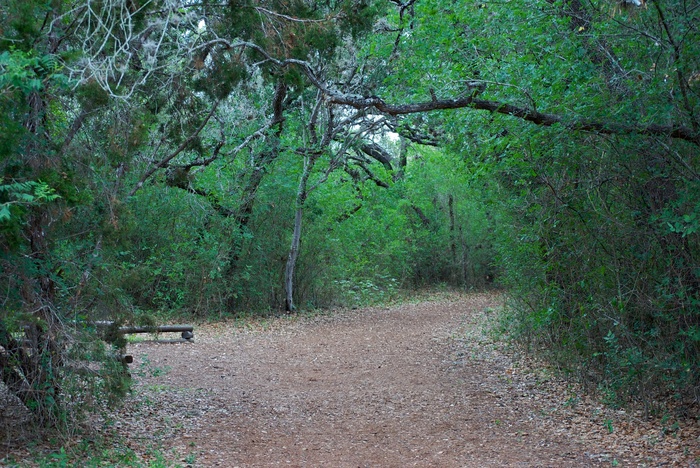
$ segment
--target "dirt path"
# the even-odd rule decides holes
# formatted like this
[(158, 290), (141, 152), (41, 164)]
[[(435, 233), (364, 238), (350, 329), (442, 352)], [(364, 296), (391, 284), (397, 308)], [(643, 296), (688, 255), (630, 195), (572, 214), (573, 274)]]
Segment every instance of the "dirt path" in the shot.
[[(512, 354), (485, 332), (485, 324), (499, 305), (498, 298), (490, 295), (445, 296), (442, 300), (384, 308), (337, 312), (326, 316), (283, 318), (237, 326), (224, 323), (196, 327), (194, 344), (133, 343), (128, 347), (135, 360), (131, 367), (135, 387), (123, 406), (105, 421), (96, 415), (92, 427), (105, 435), (94, 440), (116, 441), (115, 450), (143, 466), (300, 467), (487, 467), (669, 466), (700, 467), (700, 412), (696, 405), (657, 410), (655, 419), (647, 419), (641, 411), (612, 409), (576, 391), (576, 387), (549, 374), (543, 365)], [(26, 460), (32, 466), (30, 450), (13, 437), (0, 447), (0, 467), (4, 460)], [(56, 446), (40, 443), (34, 450), (55, 454)], [(71, 444), (91, 444), (77, 437)], [(7, 408), (0, 407), (0, 416), (8, 417)]]
[(160, 436), (187, 461), (199, 466), (405, 467), (410, 466), (596, 466), (587, 448), (566, 433), (558, 434), (540, 423), (536, 406), (521, 403), (529, 400), (527, 393), (515, 396), (515, 401), (507, 401), (502, 390), (507, 364), (465, 355), (469, 349), (462, 339), (485, 309), (498, 306), (493, 296), (475, 295), (465, 299), (369, 310), (284, 324), (267, 332), (244, 334), (208, 327), (196, 331), (197, 343), (178, 345), (139, 343), (129, 347), (137, 362), (149, 362), (138, 381), (141, 387), (157, 394), (143, 405), (154, 412), (170, 411), (169, 429), (161, 430)]

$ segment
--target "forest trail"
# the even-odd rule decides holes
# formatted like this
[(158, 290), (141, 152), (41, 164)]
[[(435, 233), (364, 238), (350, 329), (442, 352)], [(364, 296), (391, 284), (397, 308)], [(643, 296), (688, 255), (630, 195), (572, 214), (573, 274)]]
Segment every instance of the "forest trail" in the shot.
[(196, 328), (194, 344), (161, 344), (145, 342), (130, 345), (137, 390), (129, 412), (118, 424), (136, 447), (156, 438), (172, 456), (193, 466), (252, 467), (278, 466), (303, 467), (374, 467), (595, 466), (631, 462), (635, 455), (613, 440), (617, 453), (600, 452), (607, 433), (603, 424), (585, 416), (590, 409), (568, 409), (563, 394), (549, 389), (547, 379), (513, 367), (513, 361), (480, 336), (484, 314), (500, 305), (497, 295), (470, 295), (423, 303), (343, 312), (295, 320), (276, 320), (269, 329), (244, 331), (221, 324)]
[(277, 466), (380, 467), (433, 466), (590, 466), (586, 448), (565, 434), (556, 435), (539, 423), (532, 406), (504, 401), (498, 390), (509, 369), (498, 367), (498, 363), (467, 356), (462, 340), (484, 310), (499, 306), (496, 296), (474, 295), (459, 300), (432, 302), (350, 312), (284, 324), (267, 331), (242, 334), (219, 326), (196, 329), (196, 344), (169, 344), (139, 343), (129, 346), (136, 363), (143, 362), (139, 386), (163, 396), (170, 395), (170, 401), (152, 400), (150, 405), (171, 408), (171, 429), (162, 430), (166, 446), (189, 456), (196, 466)]

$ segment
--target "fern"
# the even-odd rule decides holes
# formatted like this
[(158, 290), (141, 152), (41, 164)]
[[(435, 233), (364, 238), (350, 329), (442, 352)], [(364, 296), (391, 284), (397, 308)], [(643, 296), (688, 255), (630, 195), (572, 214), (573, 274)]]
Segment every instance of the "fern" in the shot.
[(14, 181), (7, 184), (0, 183), (0, 200), (4, 199), (0, 204), (0, 222), (7, 222), (13, 219), (11, 206), (35, 206), (44, 203), (49, 203), (61, 197), (54, 192), (56, 191), (43, 181), (30, 181), (20, 182)]

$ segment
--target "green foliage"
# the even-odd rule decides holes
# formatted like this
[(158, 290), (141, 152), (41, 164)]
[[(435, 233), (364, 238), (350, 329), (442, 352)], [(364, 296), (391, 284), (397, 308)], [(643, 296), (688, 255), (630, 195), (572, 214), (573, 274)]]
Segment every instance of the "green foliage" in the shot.
[[(118, 313), (118, 309), (124, 307), (135, 312), (142, 311), (156, 311), (172, 313), (201, 315), (214, 314), (223, 310), (222, 302), (228, 283), (222, 276), (231, 235), (230, 224), (182, 190), (166, 189), (145, 189), (136, 197), (131, 200), (120, 221), (120, 231), (104, 254), (103, 262), (111, 268), (101, 269), (100, 275), (107, 289), (100, 288), (100, 294), (108, 307)], [(151, 210), (154, 203), (160, 206), (158, 211)]]
[(95, 82), (88, 82), (77, 88), (75, 94), (75, 98), (83, 109), (88, 112), (97, 110), (109, 104), (109, 96), (107, 92)]
[(61, 197), (55, 193), (55, 190), (43, 182), (27, 181), (29, 182), (12, 182), (8, 184), (0, 183), (0, 223), (7, 223), (15, 220), (21, 216), (22, 209), (30, 206), (53, 201)]
[[(516, 175), (530, 187), (513, 213), (515, 231), (510, 235), (522, 240), (515, 250), (507, 239), (501, 247), (502, 258), (521, 311), (518, 322), (520, 336), (538, 347), (543, 345), (554, 358), (570, 367), (588, 369), (585, 378), (597, 383), (621, 400), (654, 398), (660, 390), (683, 394), (694, 386), (699, 376), (694, 370), (700, 356), (697, 340), (692, 338), (698, 318), (697, 283), (698, 239), (692, 227), (696, 185), (670, 173), (672, 165), (667, 160), (651, 167), (645, 150), (628, 140), (613, 150), (601, 151), (593, 148), (563, 162), (539, 156)], [(546, 151), (556, 154), (558, 148), (545, 145)]]
[[(690, 397), (700, 385), (700, 351), (696, 338), (699, 313), (697, 146), (684, 142), (660, 140), (639, 135), (619, 135), (608, 138), (554, 127), (545, 129), (502, 116), (457, 112), (410, 118), (406, 123), (430, 133), (444, 131), (451, 151), (474, 163), (473, 171), (479, 175), (483, 192), (470, 194), (487, 206), (488, 215), (480, 219), (492, 232), (502, 281), (514, 298), (513, 336), (598, 387), (607, 389), (620, 400), (649, 400), (665, 392)], [(694, 76), (700, 68), (697, 35), (697, 12), (684, 10), (681, 2), (651, 2), (648, 8), (621, 10), (606, 2), (585, 5), (578, 2), (521, 4), (504, 6), (493, 2), (455, 4), (429, 0), (416, 5), (410, 34), (401, 35), (396, 42), (378, 40), (367, 47), (372, 60), (389, 65), (375, 79), (396, 102), (468, 95), (568, 117), (610, 123), (672, 123), (697, 129), (700, 97)], [(398, 17), (388, 17), (389, 26), (402, 27)], [(479, 89), (466, 83), (482, 83)], [(417, 205), (427, 211), (429, 204)]]
[(367, 0), (343, 0), (336, 2), (329, 2), (339, 4), (334, 7), (339, 10), (343, 16), (344, 21), (341, 24), (341, 31), (350, 33), (352, 37), (356, 39), (361, 36), (366, 35), (373, 27), (378, 17), (385, 13), (385, 6), (379, 2), (374, 2)]
[(230, 95), (238, 84), (250, 76), (243, 62), (241, 62), (236, 54), (232, 54), (226, 51), (212, 55), (213, 66), (209, 69), (199, 74), (195, 79), (193, 86), (194, 90), (204, 92), (213, 98), (219, 99), (223, 99)]
[(42, 91), (48, 83), (65, 87), (70, 83), (67, 76), (58, 72), (61, 68), (59, 57), (53, 54), (39, 55), (32, 51), (25, 52), (11, 48), (0, 53), (0, 98), (11, 96), (13, 92), (18, 91), (24, 95)]
[(29, 54), (15, 51), (4, 51), (0, 56), (0, 88), (5, 92), (10, 92), (16, 88), (27, 94), (41, 90), (43, 86), (41, 77), (55, 67), (55, 65), (49, 56), (48, 60), (37, 57), (33, 57)]
[(337, 296), (335, 300), (342, 304), (357, 307), (361, 307), (384, 303), (385, 304), (395, 298), (399, 290), (399, 286), (398, 282), (395, 278), (378, 275), (376, 282), (366, 279), (358, 279), (352, 278), (344, 280), (336, 280), (337, 290), (334, 294)]
[[(90, 467), (113, 466), (123, 467), (144, 468), (179, 467), (184, 465), (180, 463), (169, 461), (177, 455), (161, 448), (155, 440), (143, 455), (130, 446), (129, 442), (118, 436), (102, 437), (91, 434), (78, 443), (69, 447), (61, 447), (50, 453), (38, 453), (32, 448), (30, 457), (17, 461), (9, 458), (4, 460), (8, 467), (19, 468), (34, 466), (45, 468), (60, 468), (77, 466)], [(189, 454), (183, 460), (188, 464), (194, 464), (197, 457), (193, 454)]]
[[(23, 182), (13, 181), (9, 183), (0, 183), (0, 244), (5, 252), (0, 258), (10, 259), (12, 254), (17, 254), (23, 244), (22, 231), (26, 226), (30, 208), (39, 209), (61, 197), (56, 193), (54, 189), (42, 181), (29, 181)], [(28, 264), (33, 262), (21, 259), (17, 264)], [(15, 293), (10, 296), (15, 297)]]
[(9, 0), (4, 3), (2, 13), (3, 29), (3, 33), (0, 39), (0, 51), (19, 44), (24, 51), (29, 49), (41, 33), (42, 23), (46, 14), (46, 10), (50, 8), (50, 4), (40, 0), (32, 0), (28, 1), (18, 0)]

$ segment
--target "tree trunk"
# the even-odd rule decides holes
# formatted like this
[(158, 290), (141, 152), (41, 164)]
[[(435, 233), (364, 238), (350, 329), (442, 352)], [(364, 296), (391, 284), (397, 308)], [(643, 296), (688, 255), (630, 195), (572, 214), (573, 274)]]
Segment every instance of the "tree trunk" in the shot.
[(295, 267), (298, 256), (301, 237), (301, 230), (303, 209), (302, 206), (297, 206), (295, 217), (294, 227), (291, 245), (285, 270), (285, 308), (286, 312), (293, 312), (295, 308), (293, 300), (293, 280)]
[(316, 156), (312, 156), (305, 159), (304, 164), (304, 169), (299, 184), (296, 200), (295, 221), (290, 249), (285, 269), (285, 311), (291, 314), (295, 309), (293, 298), (294, 274), (296, 263), (298, 257), (301, 238), (303, 207), (308, 194), (307, 189), (307, 182), (317, 158)]
[(449, 223), (450, 246), (452, 266), (450, 274), (452, 282), (456, 282), (457, 278), (457, 269), (458, 265), (457, 258), (456, 239), (455, 228), (454, 200), (454, 198), (451, 193), (448, 197), (449, 218), (450, 224)]

